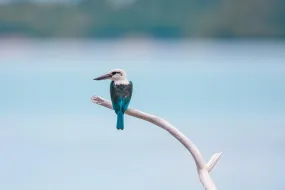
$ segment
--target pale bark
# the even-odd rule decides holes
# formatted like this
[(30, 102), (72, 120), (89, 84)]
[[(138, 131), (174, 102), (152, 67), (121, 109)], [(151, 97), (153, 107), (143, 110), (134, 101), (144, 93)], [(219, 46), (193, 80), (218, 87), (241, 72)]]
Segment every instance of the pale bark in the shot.
[[(135, 117), (145, 120), (158, 126), (166, 130), (167, 131), (174, 137), (183, 144), (186, 149), (190, 152), (193, 157), (197, 167), (197, 171), (201, 182), (205, 189), (206, 190), (217, 190), (217, 189), (209, 174), (209, 173), (213, 168), (216, 164), (220, 157), (222, 153), (215, 153), (207, 164), (205, 162), (200, 152), (194, 143), (181, 132), (165, 120), (154, 115), (149, 114), (141, 111), (130, 108), (126, 111), (126, 114)], [(113, 109), (112, 106), (111, 102), (103, 98), (96, 96), (91, 97), (92, 102), (110, 109)]]

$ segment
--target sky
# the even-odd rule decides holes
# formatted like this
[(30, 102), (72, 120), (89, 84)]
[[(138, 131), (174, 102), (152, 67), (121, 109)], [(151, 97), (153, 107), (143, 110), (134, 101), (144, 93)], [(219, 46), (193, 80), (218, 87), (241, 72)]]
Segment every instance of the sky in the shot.
[(194, 142), (208, 161), (214, 152), (223, 152), (221, 159), (210, 174), (219, 189), (245, 190), (250, 189), (284, 189), (283, 173), (285, 154), (284, 150), (285, 140), (285, 86), (284, 43), (271, 41), (150, 41), (146, 40), (122, 41), (68, 41), (64, 40), (50, 41), (10, 40), (1, 40), (0, 47), (0, 84), (2, 89), (0, 95), (0, 189), (11, 190), (51, 190), (104, 189), (108, 190), (123, 189), (127, 190), (136, 189), (203, 189), (199, 181), (193, 159), (183, 146), (166, 132), (150, 123), (127, 116), (125, 120), (125, 131), (116, 131), (116, 117), (113, 111), (94, 104), (90, 100), (91, 96), (98, 95), (109, 99), (109, 81), (93, 81), (92, 79), (115, 68), (121, 68), (127, 71), (128, 77), (134, 84), (134, 93), (130, 106), (166, 119), (180, 130)]

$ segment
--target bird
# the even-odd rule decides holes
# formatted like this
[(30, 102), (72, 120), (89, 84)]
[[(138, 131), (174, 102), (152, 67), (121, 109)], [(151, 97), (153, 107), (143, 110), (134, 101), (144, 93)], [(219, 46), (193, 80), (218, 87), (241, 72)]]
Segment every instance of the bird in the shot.
[(116, 127), (119, 131), (124, 129), (124, 114), (126, 110), (127, 110), (132, 97), (133, 87), (133, 85), (132, 81), (128, 81), (127, 76), (125, 71), (121, 69), (115, 69), (108, 72), (108, 73), (93, 79), (94, 80), (104, 80), (109, 79), (111, 80), (110, 89), (110, 93), (112, 104), (114, 110), (117, 115), (117, 122)]

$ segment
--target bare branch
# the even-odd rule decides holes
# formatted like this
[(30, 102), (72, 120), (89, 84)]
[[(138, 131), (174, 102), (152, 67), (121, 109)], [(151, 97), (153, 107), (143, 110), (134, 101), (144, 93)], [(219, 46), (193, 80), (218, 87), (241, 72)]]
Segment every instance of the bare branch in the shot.
[[(202, 183), (206, 190), (216, 190), (215, 184), (213, 182), (209, 174), (209, 172), (215, 165), (221, 155), (221, 153), (217, 153), (213, 155), (212, 159), (210, 160), (209, 164), (206, 165), (204, 160), (200, 152), (194, 143), (182, 133), (177, 129), (165, 120), (156, 116), (137, 110), (129, 108), (126, 112), (128, 115), (142, 119), (154, 124), (166, 130), (167, 131), (174, 137), (183, 144), (186, 149), (190, 152), (193, 157), (197, 167), (197, 169), (201, 183)], [(113, 109), (112, 106), (111, 102), (103, 98), (97, 96), (93, 96), (91, 99), (93, 103), (103, 106), (110, 109)]]
[(222, 154), (222, 152), (218, 153), (216, 153), (212, 156), (210, 160), (207, 164), (206, 166), (208, 170), (208, 172), (212, 172), (211, 171), (216, 164)]

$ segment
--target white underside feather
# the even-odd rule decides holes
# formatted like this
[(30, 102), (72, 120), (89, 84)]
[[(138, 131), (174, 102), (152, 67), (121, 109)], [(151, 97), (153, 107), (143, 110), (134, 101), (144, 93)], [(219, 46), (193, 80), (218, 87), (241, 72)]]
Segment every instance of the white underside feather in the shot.
[(123, 80), (114, 81), (114, 84), (117, 85), (128, 85), (129, 83), (129, 81), (125, 79)]

